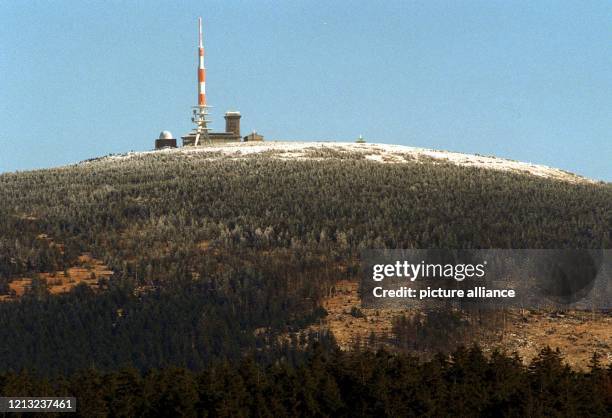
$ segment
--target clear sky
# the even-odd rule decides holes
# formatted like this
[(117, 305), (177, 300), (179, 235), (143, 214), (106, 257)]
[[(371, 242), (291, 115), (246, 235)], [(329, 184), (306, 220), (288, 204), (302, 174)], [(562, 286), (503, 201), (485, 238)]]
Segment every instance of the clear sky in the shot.
[(241, 110), (244, 134), (254, 129), (271, 139), (352, 141), (361, 133), (368, 142), (381, 142), (490, 155), (549, 165), (598, 179), (612, 181), (612, 3), (608, 1), (512, 1), (294, 1), (1, 1), (0, 11), (0, 172), (55, 166), (112, 153), (151, 149), (161, 129), (171, 130), (177, 138), (191, 130), (190, 107), (196, 103), (197, 15), (204, 18), (208, 96), (215, 130), (222, 130), (225, 110)]

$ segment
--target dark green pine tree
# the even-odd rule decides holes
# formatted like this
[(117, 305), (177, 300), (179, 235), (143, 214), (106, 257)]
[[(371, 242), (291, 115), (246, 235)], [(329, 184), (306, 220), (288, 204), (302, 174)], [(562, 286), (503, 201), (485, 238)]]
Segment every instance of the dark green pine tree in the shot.
[(528, 402), (530, 398), (530, 394), (527, 376), (521, 360), (517, 355), (510, 356), (502, 353), (496, 350), (491, 355), (486, 377), (488, 397), (489, 400), (488, 405), (482, 413), (486, 416), (495, 416), (503, 411), (506, 416), (525, 416)]
[(109, 415), (117, 417), (133, 417), (139, 415), (145, 408), (144, 399), (143, 384), (141, 376), (139, 372), (132, 368), (127, 368), (113, 374), (106, 375), (103, 383), (106, 388), (106, 399), (109, 409)]
[(70, 381), (70, 395), (77, 398), (77, 410), (81, 416), (88, 417), (101, 417), (108, 416), (109, 412), (107, 401), (108, 397), (105, 390), (111, 389), (105, 385), (103, 376), (96, 369), (91, 369), (78, 372), (73, 375)]
[(145, 379), (144, 390), (144, 396), (146, 400), (146, 409), (144, 415), (152, 417), (158, 416), (162, 413), (168, 416), (197, 417), (197, 406), (199, 399), (198, 389), (197, 384), (192, 372), (182, 368), (171, 367), (160, 371), (154, 371), (148, 374)]
[(564, 364), (562, 356), (558, 348), (554, 350), (549, 347), (545, 347), (532, 361), (529, 366), (528, 371), (530, 377), (531, 391), (533, 398), (532, 409), (526, 413), (538, 416), (557, 416), (561, 410), (567, 416), (578, 416), (577, 406), (573, 395), (575, 387), (577, 383), (574, 374), (568, 365)]

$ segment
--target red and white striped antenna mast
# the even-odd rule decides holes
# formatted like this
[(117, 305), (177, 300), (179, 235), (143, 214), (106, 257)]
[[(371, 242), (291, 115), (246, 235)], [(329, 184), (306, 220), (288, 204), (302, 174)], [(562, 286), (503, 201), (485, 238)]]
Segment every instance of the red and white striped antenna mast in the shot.
[(210, 121), (208, 118), (208, 111), (209, 107), (206, 103), (206, 91), (205, 87), (206, 77), (206, 69), (204, 65), (204, 52), (202, 30), (202, 20), (200, 16), (198, 19), (198, 57), (199, 61), (198, 68), (198, 105), (193, 107), (193, 113), (192, 122), (196, 123), (195, 133), (196, 133), (194, 145), (199, 145), (201, 139), (209, 142), (209, 131), (208, 124)]
[(198, 18), (199, 38), (198, 49), (199, 56), (198, 79), (198, 106), (206, 106), (205, 85), (205, 81), (206, 75), (204, 63), (204, 52), (202, 36), (202, 22), (201, 18), (202, 17)]

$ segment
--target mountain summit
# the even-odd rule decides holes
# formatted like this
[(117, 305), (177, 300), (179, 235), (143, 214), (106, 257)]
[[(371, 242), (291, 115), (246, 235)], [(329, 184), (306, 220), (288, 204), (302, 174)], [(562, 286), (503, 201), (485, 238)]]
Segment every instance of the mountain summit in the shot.
[(187, 147), (146, 152), (135, 152), (107, 157), (113, 160), (147, 156), (160, 153), (164, 154), (196, 156), (207, 158), (243, 158), (256, 155), (263, 155), (286, 160), (296, 159), (301, 160), (339, 157), (341, 158), (361, 159), (386, 163), (405, 163), (410, 162), (449, 163), (461, 166), (474, 167), (532, 175), (544, 178), (554, 179), (572, 182), (592, 182), (592, 180), (558, 169), (547, 166), (476, 154), (467, 154), (455, 152), (435, 150), (398, 145), (371, 143), (325, 142), (268, 141), (253, 143), (234, 143), (216, 144), (198, 147)]

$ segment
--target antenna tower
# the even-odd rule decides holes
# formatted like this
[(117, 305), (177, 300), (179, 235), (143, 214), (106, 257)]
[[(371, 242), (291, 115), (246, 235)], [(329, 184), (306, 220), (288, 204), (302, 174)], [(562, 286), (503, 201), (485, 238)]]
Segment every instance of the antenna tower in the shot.
[(200, 16), (198, 19), (198, 33), (199, 37), (198, 50), (199, 61), (198, 70), (198, 105), (192, 107), (192, 122), (196, 125), (195, 132), (196, 134), (194, 144), (196, 146), (200, 144), (200, 142), (210, 142), (208, 125), (210, 122), (208, 110), (210, 108), (206, 103), (206, 91), (205, 87), (206, 75), (206, 70), (204, 64), (204, 52), (202, 32), (202, 20)]

